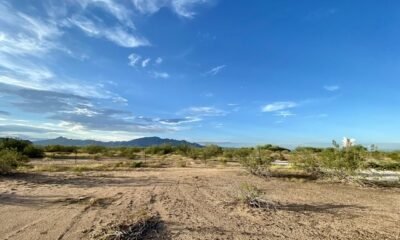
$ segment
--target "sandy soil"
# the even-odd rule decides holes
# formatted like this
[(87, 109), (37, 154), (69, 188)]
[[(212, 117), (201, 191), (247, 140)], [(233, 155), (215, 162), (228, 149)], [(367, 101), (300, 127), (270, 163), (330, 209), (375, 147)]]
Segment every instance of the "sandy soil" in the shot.
[[(170, 168), (119, 172), (92, 172), (79, 175), (68, 173), (30, 173), (9, 177), (0, 177), (0, 239), (87, 239), (109, 223), (121, 221), (129, 215), (142, 211), (160, 215), (163, 228), (158, 230), (156, 239), (400, 239), (400, 189), (375, 189), (344, 185), (309, 182), (290, 181), (278, 179), (265, 180), (248, 174), (240, 168), (205, 169), (197, 168)], [(280, 203), (276, 211), (250, 208), (236, 200), (240, 186), (244, 183), (254, 184), (266, 194), (263, 198)]]

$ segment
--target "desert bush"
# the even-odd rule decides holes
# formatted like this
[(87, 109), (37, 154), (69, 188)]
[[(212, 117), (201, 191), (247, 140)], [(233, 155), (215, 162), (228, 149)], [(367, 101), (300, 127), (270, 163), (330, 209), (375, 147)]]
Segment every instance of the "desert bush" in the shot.
[(172, 145), (168, 144), (164, 144), (160, 145), (152, 146), (146, 148), (145, 151), (146, 154), (166, 155), (167, 154), (173, 153), (175, 150), (175, 149)]
[(34, 146), (35, 145), (29, 145), (25, 147), (23, 151), (23, 155), (24, 155), (30, 158), (40, 158), (44, 157), (44, 152), (42, 148)]
[(234, 152), (234, 157), (240, 161), (242, 161), (246, 159), (251, 153), (253, 150), (253, 148), (238, 148), (240, 149), (235, 149)]
[(184, 156), (189, 156), (189, 155), (191, 151), (192, 147), (189, 147), (191, 146), (184, 144), (180, 144), (182, 145), (179, 145), (175, 147), (175, 151), (176, 153), (181, 155)]
[(242, 158), (240, 162), (243, 165), (253, 174), (263, 176), (268, 176), (271, 164), (272, 163), (274, 159), (270, 150), (268, 150), (261, 148), (258, 147), (253, 149), (252, 150), (246, 158)]
[(0, 150), (13, 150), (25, 156), (32, 158), (39, 158), (43, 157), (44, 153), (42, 148), (34, 146), (31, 141), (11, 138), (0, 138)]
[(305, 149), (303, 148), (298, 151), (296, 150), (292, 155), (292, 159), (295, 165), (296, 166), (315, 176), (318, 176), (324, 174), (329, 174), (340, 177), (345, 177), (354, 173), (357, 169), (361, 168), (366, 160), (366, 156), (368, 155), (367, 149), (363, 147), (358, 145), (349, 147), (341, 148), (334, 142), (334, 148), (326, 148), (319, 152), (317, 152), (313, 149)]
[(285, 151), (286, 152), (290, 152), (290, 150), (289, 149), (274, 145), (268, 144), (264, 145), (257, 146), (258, 149), (263, 150), (268, 150), (274, 152), (281, 152)]
[(69, 153), (73, 153), (77, 151), (78, 149), (78, 147), (72, 146), (53, 145), (52, 145), (48, 145), (43, 148), (45, 152), (58, 152)]
[(387, 170), (397, 171), (400, 170), (400, 162), (394, 161), (393, 160), (389, 161), (382, 161), (372, 160), (368, 160), (363, 163), (362, 168), (367, 169)]
[(248, 183), (242, 183), (239, 188), (239, 197), (238, 195), (239, 200), (246, 202), (257, 198), (260, 198), (263, 192), (256, 187), (255, 186)]
[(351, 174), (359, 168), (360, 168), (362, 164), (365, 160), (366, 153), (366, 149), (362, 147), (358, 146), (353, 147), (341, 148), (336, 148), (332, 150), (325, 150), (321, 153), (322, 163), (322, 167), (334, 170), (336, 173), (343, 174)]
[(88, 146), (87, 146), (82, 149), (85, 152), (89, 154), (99, 154), (105, 152), (107, 150), (106, 147), (102, 146), (92, 145)]
[(138, 159), (139, 157), (138, 152), (139, 154), (142, 150), (141, 148), (133, 147), (131, 148), (125, 148), (121, 149), (121, 153), (120, 156), (121, 156), (131, 159)]
[(391, 153), (387, 153), (387, 157), (394, 161), (399, 162), (400, 162), (400, 153), (398, 152), (389, 152)]
[(23, 140), (12, 138), (0, 138), (0, 150), (5, 149), (12, 149), (20, 153), (22, 153), (27, 146), (32, 145), (32, 142), (31, 142), (27, 140)]
[(324, 150), (323, 148), (309, 147), (297, 147), (296, 149), (295, 147), (295, 152), (306, 152), (319, 153), (323, 151)]
[(98, 153), (94, 155), (93, 156), (93, 160), (100, 160), (102, 156), (102, 155)]
[(133, 168), (139, 168), (144, 166), (143, 162), (139, 161), (133, 161), (132, 163), (131, 161), (130, 167)]
[(205, 161), (211, 158), (216, 157), (217, 157), (223, 154), (223, 152), (222, 148), (216, 145), (208, 145), (202, 149), (201, 150), (202, 159)]
[(147, 210), (143, 210), (135, 216), (129, 216), (129, 218), (122, 221), (123, 222), (109, 224), (104, 228), (99, 231), (94, 231), (90, 233), (91, 237), (90, 239), (118, 240), (124, 240), (131, 239), (129, 240), (150, 239), (158, 239), (160, 237), (154, 238), (154, 235), (159, 236), (165, 236), (162, 225), (163, 223), (159, 214), (150, 215), (150, 214)]
[(269, 209), (276, 210), (276, 204), (263, 198), (264, 193), (259, 189), (255, 186), (247, 183), (242, 183), (239, 189), (239, 193), (238, 197), (241, 202), (252, 208), (256, 208)]
[(235, 154), (235, 150), (231, 149), (224, 149), (223, 152), (223, 158), (227, 161), (233, 161), (234, 159)]
[(27, 158), (17, 151), (8, 149), (2, 149), (4, 150), (0, 150), (0, 174), (6, 174), (11, 172), (21, 165), (28, 160), (27, 159)]
[(305, 170), (307, 173), (312, 175), (313, 176), (318, 176), (322, 173), (321, 166), (322, 168), (321, 163), (318, 158), (318, 155), (312, 150), (306, 149), (302, 149), (299, 151), (295, 151), (292, 155), (292, 163), (293, 161), (295, 167)]

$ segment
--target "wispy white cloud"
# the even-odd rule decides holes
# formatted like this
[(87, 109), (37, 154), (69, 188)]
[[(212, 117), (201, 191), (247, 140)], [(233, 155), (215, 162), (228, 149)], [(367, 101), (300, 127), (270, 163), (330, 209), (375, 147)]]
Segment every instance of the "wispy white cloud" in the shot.
[(137, 54), (133, 53), (128, 56), (129, 64), (130, 66), (135, 67), (139, 62), (141, 58), (141, 56)]
[(120, 27), (115, 28), (111, 29), (106, 29), (104, 32), (104, 36), (108, 39), (119, 45), (123, 47), (132, 48), (143, 46), (148, 46), (151, 44), (148, 40), (143, 37), (133, 35), (124, 30)]
[(275, 116), (284, 117), (284, 118), (292, 116), (295, 116), (295, 114), (290, 111), (286, 110), (282, 111), (280, 111), (276, 112)]
[(217, 116), (224, 116), (228, 114), (228, 112), (224, 110), (211, 106), (203, 106), (199, 107), (191, 107), (183, 110), (182, 112), (191, 115), (196, 116), (200, 116), (200, 117), (204, 116), (208, 117)]
[(130, 28), (134, 28), (134, 25), (132, 21), (133, 16), (132, 15), (131, 11), (126, 7), (118, 3), (120, 1), (108, 0), (76, 0), (82, 7), (87, 8), (93, 6), (102, 8), (109, 13), (119, 20), (119, 22)]
[(19, 16), (23, 19), (25, 23), (29, 23), (22, 26), (25, 30), (30, 32), (34, 34), (40, 39), (45, 39), (58, 37), (63, 34), (62, 33), (59, 29), (54, 23), (50, 22), (43, 22), (43, 21), (33, 17), (27, 15), (22, 13), (18, 13), (18, 17)]
[(155, 61), (156, 64), (161, 64), (163, 61), (164, 60), (160, 57), (158, 57)]
[(281, 111), (287, 109), (293, 108), (299, 105), (295, 102), (289, 101), (282, 101), (280, 102), (274, 102), (266, 105), (262, 107), (262, 112), (272, 112)]
[(179, 16), (187, 18), (193, 18), (196, 14), (193, 9), (198, 5), (199, 5), (211, 2), (208, 0), (155, 0), (151, 1), (147, 0), (132, 0), (134, 5), (139, 12), (146, 14), (153, 14), (157, 12), (162, 8), (167, 7), (169, 8)]
[(40, 57), (51, 50), (56, 49), (62, 50), (64, 48), (57, 44), (54, 40), (58, 39), (63, 33), (53, 21), (46, 21), (17, 11), (8, 4), (4, 2), (0, 4), (0, 54), (8, 54), (11, 56), (31, 56)]
[(155, 71), (151, 72), (151, 75), (155, 78), (161, 78), (166, 79), (170, 77), (170, 75), (166, 72), (162, 72)]
[(122, 47), (130, 48), (134, 48), (142, 46), (147, 46), (151, 43), (145, 38), (129, 32), (118, 26), (116, 27), (107, 27), (95, 22), (92, 20), (83, 16), (73, 16), (75, 17), (68, 18), (68, 20), (64, 22), (64, 26), (74, 26), (80, 29), (88, 35), (92, 37), (103, 37), (109, 40)]
[(219, 65), (221, 66), (217, 66), (211, 69), (204, 74), (214, 76), (217, 75), (219, 73), (221, 73), (219, 72), (227, 66), (225, 65)]
[(337, 85), (325, 85), (324, 88), (325, 90), (330, 91), (336, 91), (340, 89), (341, 88)]
[(151, 60), (150, 58), (147, 58), (143, 60), (141, 64), (143, 68), (147, 67)]
[(175, 126), (184, 124), (198, 122), (202, 120), (201, 118), (197, 117), (185, 117), (181, 119), (158, 119), (157, 121), (162, 124), (167, 125)]

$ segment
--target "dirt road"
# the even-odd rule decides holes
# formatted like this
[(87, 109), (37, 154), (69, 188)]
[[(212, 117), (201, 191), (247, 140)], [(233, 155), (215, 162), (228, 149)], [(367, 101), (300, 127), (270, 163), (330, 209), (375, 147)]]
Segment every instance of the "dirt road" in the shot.
[[(97, 231), (111, 222), (120, 221), (131, 214), (143, 211), (161, 215), (163, 230), (157, 234), (159, 239), (400, 239), (400, 191), (393, 189), (364, 189), (352, 186), (281, 180), (277, 179), (267, 180), (250, 175), (240, 168), (205, 169), (197, 168), (172, 168), (118, 172), (91, 172), (80, 175), (65, 173), (48, 173), (22, 174), (12, 177), (0, 177), (0, 239), (88, 239)], [(250, 208), (238, 202), (237, 197), (240, 185), (244, 183), (255, 185), (265, 193), (264, 198), (276, 202), (278, 207), (276, 211)]]

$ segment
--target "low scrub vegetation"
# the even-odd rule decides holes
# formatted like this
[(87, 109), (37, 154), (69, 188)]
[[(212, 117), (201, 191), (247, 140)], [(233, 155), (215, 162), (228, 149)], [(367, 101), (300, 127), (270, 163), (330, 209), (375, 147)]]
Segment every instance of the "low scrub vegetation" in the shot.
[(158, 213), (151, 214), (144, 209), (137, 214), (131, 216), (119, 223), (114, 223), (102, 229), (98, 232), (94, 232), (91, 234), (92, 239), (117, 240), (129, 240), (152, 239), (165, 239), (159, 237), (167, 234), (164, 229), (164, 225)]
[(369, 169), (371, 168), (383, 170), (400, 170), (400, 162), (395, 153), (379, 152), (375, 150), (370, 150), (360, 145), (344, 147), (341, 147), (333, 140), (333, 147), (321, 149), (303, 148), (295, 150), (291, 155), (291, 159), (295, 166), (306, 171), (307, 172), (316, 175), (332, 175), (338, 177), (346, 177), (364, 169)]
[(4, 150), (0, 150), (0, 174), (5, 174), (10, 173), (16, 169), (17, 169), (17, 167), (21, 165), (27, 161), (27, 158), (20, 153), (14, 150), (6, 149), (2, 149)]
[(39, 158), (43, 157), (43, 149), (35, 146), (30, 141), (11, 138), (0, 138), (0, 174), (5, 174), (13, 172), (18, 167), (22, 165), (27, 162), (29, 158)]
[(276, 205), (274, 202), (266, 200), (265, 198), (265, 194), (259, 189), (253, 185), (247, 183), (243, 183), (240, 187), (239, 192), (239, 196), (238, 196), (240, 201), (249, 207), (254, 208), (258, 208), (272, 210), (276, 210)]
[[(202, 164), (209, 166), (227, 165), (232, 162), (239, 163), (245, 167), (253, 174), (269, 177), (285, 176), (289, 177), (314, 179), (324, 176), (332, 176), (342, 178), (347, 178), (361, 171), (368, 169), (400, 171), (400, 151), (387, 152), (378, 150), (376, 146), (368, 148), (358, 145), (341, 147), (334, 141), (332, 147), (325, 148), (307, 147), (298, 147), (293, 150), (270, 144), (253, 147), (231, 148), (225, 148), (215, 145), (209, 145), (202, 147), (195, 147), (184, 145), (177, 146), (166, 144), (148, 147), (122, 147), (86, 146), (82, 147), (55, 145), (40, 147), (33, 145), (31, 141), (9, 138), (0, 138), (0, 151), (5, 150), (1, 155), (2, 173), (14, 170), (29, 158), (41, 158), (53, 160), (75, 160), (76, 165), (78, 160), (96, 160), (99, 164), (114, 158), (118, 160), (122, 160), (124, 168), (136, 168), (145, 166), (158, 167), (171, 166), (186, 167), (193, 164)], [(277, 166), (276, 162), (283, 162), (285, 166)], [(124, 163), (129, 159), (129, 163)]]

